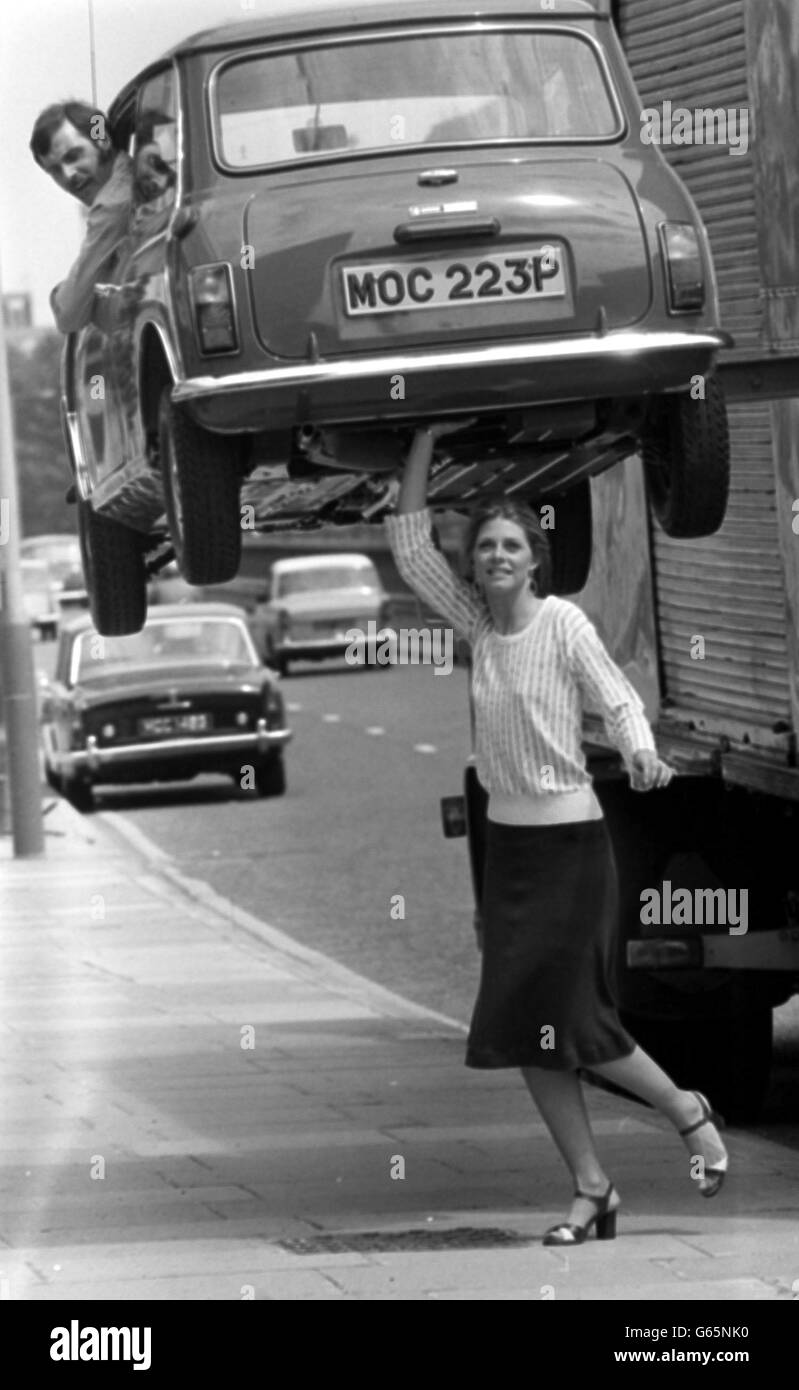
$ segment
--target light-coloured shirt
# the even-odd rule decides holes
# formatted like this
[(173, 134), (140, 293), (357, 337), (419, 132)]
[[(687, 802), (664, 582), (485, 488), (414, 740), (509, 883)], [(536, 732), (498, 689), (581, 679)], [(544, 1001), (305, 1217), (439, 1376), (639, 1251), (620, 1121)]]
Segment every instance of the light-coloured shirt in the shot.
[(111, 174), (99, 191), (89, 211), (84, 238), (79, 254), (65, 279), (52, 291), (50, 302), (58, 329), (63, 333), (76, 332), (91, 320), (95, 288), (115, 248), (126, 233), (133, 195), (133, 166), (131, 157), (120, 151), (115, 158)]
[[(607, 652), (593, 624), (576, 604), (554, 595), (543, 599), (525, 629), (505, 636), (496, 631), (488, 607), (474, 587), (459, 578), (431, 539), (431, 513), (426, 510), (387, 518), (386, 527), (396, 564), (404, 580), (454, 627), (471, 645), (476, 769), (480, 781), (490, 794), (490, 819), (512, 821), (547, 819), (523, 812), (536, 798), (557, 799), (561, 804), (553, 819), (589, 819), (599, 814), (581, 745), (583, 709), (593, 709), (602, 715), (607, 733), (629, 769), (634, 752), (656, 747), (640, 696)], [(562, 812), (570, 804), (577, 814)]]

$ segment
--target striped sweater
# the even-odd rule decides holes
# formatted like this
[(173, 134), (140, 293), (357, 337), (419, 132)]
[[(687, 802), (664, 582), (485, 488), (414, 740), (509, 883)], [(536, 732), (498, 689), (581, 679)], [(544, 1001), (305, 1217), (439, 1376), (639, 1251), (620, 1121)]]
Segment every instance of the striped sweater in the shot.
[(386, 528), (398, 570), (406, 582), (470, 642), (472, 654), (472, 688), (475, 722), (475, 756), (478, 778), (491, 795), (499, 797), (527, 797), (584, 791), (592, 786), (581, 745), (583, 708), (601, 713), (609, 737), (628, 765), (634, 752), (656, 746), (638, 693), (610, 657), (592, 623), (575, 604), (554, 595), (544, 599), (526, 629), (506, 636), (495, 631), (489, 610), (473, 586), (459, 579), (431, 539), (431, 513), (426, 510), (386, 518)]

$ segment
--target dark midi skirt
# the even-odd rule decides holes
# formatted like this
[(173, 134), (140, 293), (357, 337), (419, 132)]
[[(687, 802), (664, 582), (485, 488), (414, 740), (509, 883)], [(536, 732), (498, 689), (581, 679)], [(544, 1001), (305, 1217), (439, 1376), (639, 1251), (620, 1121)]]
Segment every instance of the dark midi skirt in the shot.
[(466, 1065), (475, 1068), (539, 1067), (557, 1070), (574, 1070), (630, 1055), (636, 1045), (619, 1021), (612, 983), (618, 895), (615, 862), (604, 819), (539, 826), (512, 826), (488, 822), (482, 908), (484, 934), (481, 981), (467, 1044)]

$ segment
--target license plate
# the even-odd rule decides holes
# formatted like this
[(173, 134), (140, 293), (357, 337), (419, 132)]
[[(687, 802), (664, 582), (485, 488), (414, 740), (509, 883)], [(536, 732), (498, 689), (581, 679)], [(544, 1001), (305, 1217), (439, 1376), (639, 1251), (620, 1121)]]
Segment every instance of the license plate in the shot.
[(560, 247), (549, 243), (505, 253), (476, 255), (409, 263), (392, 262), (342, 267), (342, 277), (345, 309), (349, 317), (464, 305), (476, 306), (497, 301), (531, 300), (566, 296), (566, 282), (563, 253)]
[(187, 713), (189, 714), (152, 716), (140, 719), (138, 723), (138, 730), (141, 735), (160, 736), (176, 733), (198, 733), (205, 732), (212, 728), (211, 715), (206, 713)]

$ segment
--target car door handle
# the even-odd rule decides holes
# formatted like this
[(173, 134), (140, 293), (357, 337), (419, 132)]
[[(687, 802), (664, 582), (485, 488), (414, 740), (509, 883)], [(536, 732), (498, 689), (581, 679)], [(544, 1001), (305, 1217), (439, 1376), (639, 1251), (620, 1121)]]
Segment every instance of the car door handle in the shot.
[(421, 217), (395, 227), (393, 235), (396, 242), (402, 244), (428, 240), (455, 238), (486, 238), (499, 236), (501, 229), (500, 223), (496, 217), (468, 217), (445, 214), (434, 217)]

